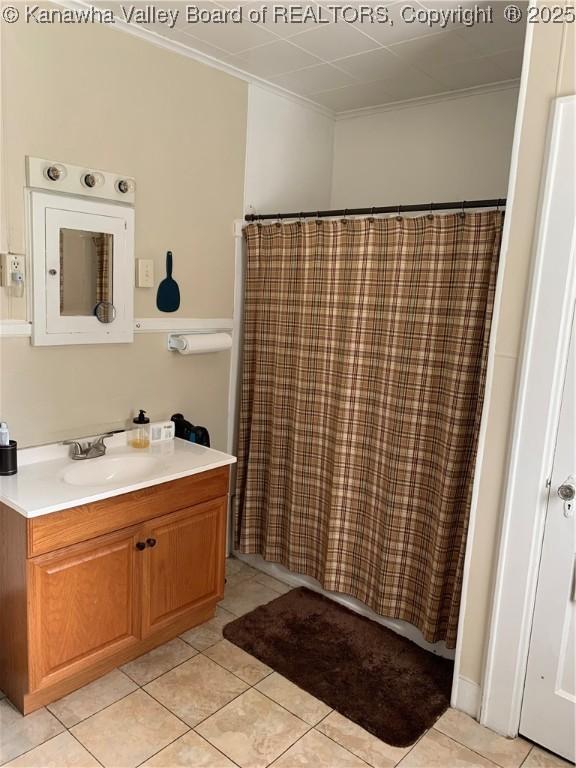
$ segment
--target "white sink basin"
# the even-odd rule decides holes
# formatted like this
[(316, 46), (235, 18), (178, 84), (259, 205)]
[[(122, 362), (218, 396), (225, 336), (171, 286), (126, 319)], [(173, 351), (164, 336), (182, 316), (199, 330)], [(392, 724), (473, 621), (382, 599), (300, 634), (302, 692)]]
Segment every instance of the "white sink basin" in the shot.
[(144, 479), (153, 471), (158, 468), (159, 462), (157, 458), (150, 456), (122, 456), (120, 457), (102, 457), (94, 459), (88, 459), (77, 463), (66, 470), (63, 475), (64, 483), (75, 486), (85, 486), (106, 485), (112, 483), (122, 483)]

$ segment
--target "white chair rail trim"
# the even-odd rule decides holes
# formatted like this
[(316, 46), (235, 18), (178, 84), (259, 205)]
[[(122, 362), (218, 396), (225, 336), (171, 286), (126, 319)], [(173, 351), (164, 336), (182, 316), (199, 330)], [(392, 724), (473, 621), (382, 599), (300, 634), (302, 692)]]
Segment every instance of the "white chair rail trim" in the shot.
[[(161, 317), (139, 318), (134, 320), (134, 333), (174, 333), (195, 332), (206, 333), (220, 331), (232, 331), (234, 326), (233, 318), (187, 318), (179, 317)], [(30, 337), (32, 333), (32, 324), (26, 321), (16, 320), (1, 320), (0, 325), (0, 337)]]

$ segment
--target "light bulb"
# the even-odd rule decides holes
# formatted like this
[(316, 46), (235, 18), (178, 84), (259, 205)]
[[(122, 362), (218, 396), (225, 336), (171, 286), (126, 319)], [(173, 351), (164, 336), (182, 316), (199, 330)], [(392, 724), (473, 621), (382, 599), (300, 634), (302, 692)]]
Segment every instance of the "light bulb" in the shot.
[(81, 179), (82, 185), (90, 189), (104, 185), (104, 177), (101, 173), (97, 172), (92, 172), (88, 172), (83, 174)]
[(123, 194), (132, 193), (135, 191), (135, 183), (133, 179), (126, 179), (122, 178), (117, 180), (116, 187), (117, 191)]
[(67, 173), (65, 166), (61, 164), (55, 163), (45, 168), (44, 173), (45, 177), (49, 180), (54, 182), (61, 181), (66, 177)]

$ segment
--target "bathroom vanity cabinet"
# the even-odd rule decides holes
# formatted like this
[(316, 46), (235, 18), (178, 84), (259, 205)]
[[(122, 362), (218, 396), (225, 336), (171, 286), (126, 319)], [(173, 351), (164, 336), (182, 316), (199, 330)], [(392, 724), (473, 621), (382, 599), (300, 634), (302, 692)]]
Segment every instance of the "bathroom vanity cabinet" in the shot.
[(213, 616), (217, 602), (223, 597), (226, 523), (229, 468), (224, 466), (144, 489), (29, 519), (5, 504), (0, 505), (0, 687), (24, 714), (56, 699)]

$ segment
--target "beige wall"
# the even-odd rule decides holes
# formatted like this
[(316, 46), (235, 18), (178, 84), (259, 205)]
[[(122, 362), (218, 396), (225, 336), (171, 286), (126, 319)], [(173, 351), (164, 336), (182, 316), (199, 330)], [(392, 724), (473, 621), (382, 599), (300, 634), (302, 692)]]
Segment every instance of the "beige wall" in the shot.
[(332, 192), (332, 207), (337, 208), (388, 205), (441, 201), (502, 197), (506, 195), (518, 91), (516, 86), (495, 92), (455, 97), (426, 104), (405, 105), (366, 115), (336, 121)]
[[(97, 25), (42, 25), (2, 24), (2, 57), (5, 178), (9, 249), (24, 253), (24, 215), (25, 155), (32, 155), (124, 173), (137, 179), (136, 257), (154, 259), (156, 284), (164, 275), (165, 251), (174, 251), (174, 275), (180, 284), (182, 301), (178, 315), (186, 317), (232, 317), (234, 264), (232, 221), (242, 215), (247, 96), (245, 82), (131, 36)], [(27, 339), (8, 339), (3, 343), (0, 412), (22, 446), (123, 425), (134, 408), (147, 408), (152, 418), (166, 418), (179, 409), (211, 430), (216, 447), (225, 447), (227, 410), (228, 354), (184, 357), (165, 351), (165, 335), (137, 335), (134, 344), (33, 348)], [(155, 289), (135, 289), (135, 314), (138, 318), (159, 315), (155, 307)], [(24, 301), (6, 302), (6, 289), (1, 289), (5, 316), (26, 318)]]
[(534, 36), (529, 66), (525, 110), (521, 127), (516, 188), (513, 206), (507, 211), (510, 218), (510, 238), (506, 258), (500, 315), (497, 328), (495, 369), (489, 412), (485, 453), (480, 480), (480, 491), (474, 535), (466, 613), (462, 642), (461, 675), (479, 684), (482, 679), (498, 544), (503, 489), (510, 437), (510, 424), (514, 406), (516, 376), (518, 372), (526, 301), (533, 253), (532, 248), (547, 143), (546, 139), (552, 102), (555, 97), (576, 93), (575, 25), (535, 24), (533, 28)]

